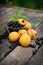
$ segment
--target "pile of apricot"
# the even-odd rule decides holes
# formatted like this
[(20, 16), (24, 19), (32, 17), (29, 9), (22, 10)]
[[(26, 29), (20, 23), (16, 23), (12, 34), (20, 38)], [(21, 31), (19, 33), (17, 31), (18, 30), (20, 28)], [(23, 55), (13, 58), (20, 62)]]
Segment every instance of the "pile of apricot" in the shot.
[[(8, 37), (11, 42), (15, 42), (15, 41), (19, 40), (19, 44), (21, 44), (23, 46), (29, 46), (31, 44), (31, 40), (35, 38), (37, 33), (36, 30), (32, 29), (32, 27), (31, 23), (26, 20), (20, 19), (18, 19), (17, 24), (18, 22), (21, 27), (22, 25), (22, 30), (21, 28), (17, 30), (19, 31), (13, 30), (15, 31), (10, 32)], [(14, 24), (13, 23), (13, 25), (14, 25)], [(16, 27), (16, 26), (15, 25), (15, 27)]]

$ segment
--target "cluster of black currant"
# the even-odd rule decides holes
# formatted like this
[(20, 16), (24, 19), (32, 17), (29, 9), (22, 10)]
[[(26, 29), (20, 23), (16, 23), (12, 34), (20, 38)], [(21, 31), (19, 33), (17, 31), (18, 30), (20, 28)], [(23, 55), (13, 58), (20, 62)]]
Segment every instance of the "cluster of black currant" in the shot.
[(16, 31), (20, 30), (18, 29), (23, 29), (23, 26), (18, 23), (18, 21), (12, 21), (7, 24), (9, 32)]

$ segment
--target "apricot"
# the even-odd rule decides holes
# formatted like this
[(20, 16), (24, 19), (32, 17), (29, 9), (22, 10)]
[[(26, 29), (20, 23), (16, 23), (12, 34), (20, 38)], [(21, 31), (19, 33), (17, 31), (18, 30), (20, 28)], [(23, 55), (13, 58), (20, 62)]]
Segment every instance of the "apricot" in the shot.
[(10, 33), (8, 37), (10, 41), (14, 42), (18, 40), (19, 38), (19, 34), (16, 32), (14, 31)]
[(34, 39), (35, 38), (37, 34), (36, 30), (32, 29), (30, 29), (26, 32), (30, 35), (31, 39)]
[(18, 31), (19, 36), (23, 35), (23, 34), (27, 33), (27, 30), (23, 29)]
[(30, 28), (27, 32), (31, 38), (32, 40), (32, 34), (30, 30)]
[(23, 26), (26, 25), (28, 21), (26, 20), (20, 19), (19, 18), (18, 23)]
[(28, 22), (24, 27), (27, 29), (29, 29), (33, 26), (30, 25), (32, 24)]
[(31, 43), (31, 39), (29, 35), (28, 34), (24, 34), (20, 37), (19, 42), (22, 46), (26, 46), (25, 47), (30, 45)]

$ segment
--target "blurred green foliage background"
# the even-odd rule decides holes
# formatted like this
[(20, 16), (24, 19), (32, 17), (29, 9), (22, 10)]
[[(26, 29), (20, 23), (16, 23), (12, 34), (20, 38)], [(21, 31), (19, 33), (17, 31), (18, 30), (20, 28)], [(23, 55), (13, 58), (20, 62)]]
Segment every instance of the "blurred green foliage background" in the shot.
[(0, 4), (1, 3), (9, 5), (20, 6), (21, 7), (30, 8), (34, 9), (43, 10), (43, 0), (0, 0)]

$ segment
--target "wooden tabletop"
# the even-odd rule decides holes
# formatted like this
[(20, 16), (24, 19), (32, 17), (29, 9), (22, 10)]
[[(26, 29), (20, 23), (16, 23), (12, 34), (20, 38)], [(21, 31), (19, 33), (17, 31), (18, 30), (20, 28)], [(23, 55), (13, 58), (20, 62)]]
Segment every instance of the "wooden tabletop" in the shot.
[[(26, 62), (32, 57), (32, 54), (34, 49), (37, 49), (38, 48), (38, 45), (36, 45), (36, 48), (31, 48), (31, 47), (22, 47), (22, 46), (18, 46), (8, 55), (0, 62), (0, 65), (25, 65)], [(36, 26), (36, 30), (37, 30), (37, 37), (40, 37), (43, 36), (43, 12), (38, 12), (39, 11), (31, 10), (32, 9), (20, 8), (20, 7), (18, 7), (22, 14), (27, 16), (28, 19), (29, 19), (29, 22), (30, 22)], [(15, 15), (15, 9), (16, 9), (16, 7), (6, 7), (4, 6), (4, 7), (0, 8), (0, 34), (3, 34), (3, 32), (5, 32), (5, 29), (4, 28), (5, 28), (5, 26), (11, 16)], [(8, 51), (4, 49), (4, 46), (6, 46), (7, 47), (8, 46), (8, 43), (9, 43), (8, 40), (5, 41), (5, 39), (2, 44), (0, 44), (0, 49), (1, 49), (0, 51), (0, 58), (1, 58), (1, 56), (4, 55), (2, 54), (3, 52), (2, 52), (4, 50), (4, 53), (5, 51)], [(35, 41), (33, 40), (31, 44), (35, 44)], [(2, 49), (3, 48), (3, 49)], [(8, 48), (7, 48), (8, 49)], [(2, 50), (2, 51), (1, 50)]]

